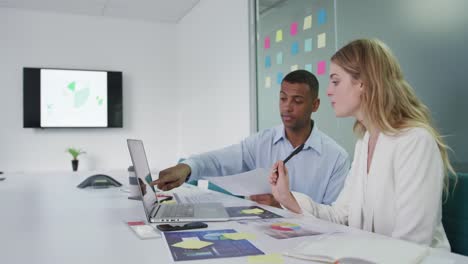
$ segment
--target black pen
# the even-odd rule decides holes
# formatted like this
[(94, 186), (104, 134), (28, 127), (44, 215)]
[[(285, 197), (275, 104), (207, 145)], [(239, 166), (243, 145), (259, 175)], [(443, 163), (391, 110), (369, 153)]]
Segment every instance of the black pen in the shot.
[[(302, 144), (293, 151), (283, 162), (285, 164), (287, 164), (285, 163), (291, 159), (291, 158), (297, 154), (303, 149), (305, 144), (304, 143)], [(278, 171), (275, 168), (274, 172)]]

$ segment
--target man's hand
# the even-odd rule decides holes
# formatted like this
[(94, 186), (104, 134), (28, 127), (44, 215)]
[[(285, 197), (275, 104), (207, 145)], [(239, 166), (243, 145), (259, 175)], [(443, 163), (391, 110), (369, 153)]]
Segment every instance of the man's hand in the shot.
[(250, 199), (253, 201), (258, 202), (256, 203), (267, 205), (276, 207), (281, 208), (281, 207), (280, 203), (276, 200), (272, 194), (257, 194), (259, 195), (254, 195), (250, 196)]
[(150, 183), (151, 186), (157, 185), (158, 189), (165, 191), (170, 190), (179, 186), (183, 184), (188, 176), (190, 175), (191, 171), (189, 166), (181, 163), (175, 166), (168, 168), (159, 172), (159, 179), (156, 180)]

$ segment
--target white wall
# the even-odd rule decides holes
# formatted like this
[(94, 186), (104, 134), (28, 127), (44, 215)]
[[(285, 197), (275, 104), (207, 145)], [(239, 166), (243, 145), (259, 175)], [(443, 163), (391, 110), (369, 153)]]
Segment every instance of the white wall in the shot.
[[(83, 148), (88, 153), (80, 157), (80, 170), (106, 170), (127, 168), (130, 161), (125, 139), (130, 137), (144, 139), (151, 167), (162, 168), (172, 165), (179, 158), (237, 143), (250, 133), (250, 122), (248, 0), (203, 0), (177, 24), (162, 24), (96, 17), (49, 13), (0, 8), (0, 97), (3, 101), (0, 105), (0, 171), (70, 170), (70, 155), (65, 152), (65, 148), (71, 146)], [(124, 128), (106, 129), (24, 129), (23, 124), (22, 67), (49, 67), (123, 71)]]
[(181, 156), (185, 156), (219, 148), (228, 145), (236, 143), (250, 134), (249, 49), (248, 14), (248, 0), (202, 0), (192, 11), (181, 20), (177, 27), (177, 57), (180, 98), (182, 104), (178, 109), (182, 127), (180, 134), (181, 141), (179, 147)]
[[(168, 166), (177, 160), (178, 131), (176, 82), (175, 39), (176, 25), (150, 23), (94, 17), (24, 11), (13, 9), (0, 9), (0, 171), (61, 170), (71, 170), (70, 155), (64, 152), (66, 147), (73, 146), (82, 148), (88, 152), (80, 158), (80, 170), (102, 170), (125, 168), (131, 163), (125, 141), (127, 137), (142, 138), (145, 142), (151, 166), (158, 168)], [(124, 128), (108, 129), (23, 129), (22, 67), (50, 67), (123, 71)]]

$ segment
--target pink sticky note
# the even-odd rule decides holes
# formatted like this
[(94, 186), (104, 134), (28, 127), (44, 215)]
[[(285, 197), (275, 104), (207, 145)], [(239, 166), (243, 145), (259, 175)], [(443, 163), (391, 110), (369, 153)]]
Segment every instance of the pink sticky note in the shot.
[(269, 49), (270, 47), (270, 37), (265, 37), (264, 42), (264, 49)]
[(319, 61), (317, 65), (317, 73), (318, 75), (322, 75), (325, 74), (326, 70), (326, 61)]
[(298, 30), (298, 22), (295, 22), (291, 24), (290, 29), (290, 34), (293, 36), (297, 34)]

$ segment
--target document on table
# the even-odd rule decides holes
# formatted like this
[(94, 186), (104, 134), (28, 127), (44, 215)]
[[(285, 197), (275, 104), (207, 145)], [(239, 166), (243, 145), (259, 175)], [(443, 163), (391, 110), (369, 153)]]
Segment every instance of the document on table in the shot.
[(262, 168), (253, 170), (239, 174), (227, 176), (213, 177), (203, 177), (212, 183), (230, 192), (235, 195), (247, 196), (259, 194), (271, 193), (271, 187), (268, 178), (269, 174), (269, 170)]

